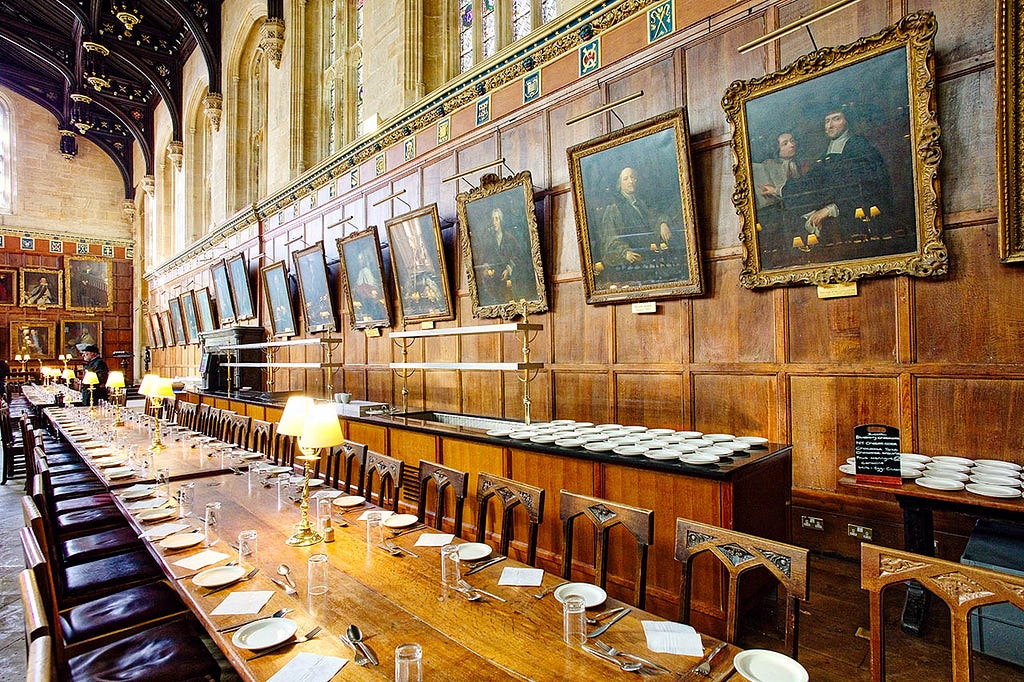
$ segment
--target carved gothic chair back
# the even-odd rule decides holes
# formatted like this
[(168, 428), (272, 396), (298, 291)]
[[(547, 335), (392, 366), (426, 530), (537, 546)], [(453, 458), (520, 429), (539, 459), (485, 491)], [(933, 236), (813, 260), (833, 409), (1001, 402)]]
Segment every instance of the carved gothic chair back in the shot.
[(213, 408), (208, 404), (199, 404), (196, 409), (196, 419), (195, 430), (210, 436), (209, 429), (210, 413)]
[(614, 526), (621, 525), (630, 532), (636, 541), (636, 568), (633, 581), (634, 589), (633, 604), (642, 609), (645, 605), (648, 549), (653, 542), (654, 524), (654, 511), (616, 503), (598, 498), (560, 490), (560, 518), (563, 524), (564, 546), (563, 550), (562, 575), (563, 579), (571, 579), (572, 568), (574, 523), (577, 518), (585, 518), (594, 525), (599, 535), (596, 551), (596, 573), (597, 583), (602, 589), (606, 587), (609, 532)]
[(786, 599), (785, 622), (785, 653), (797, 658), (799, 603), (808, 598), (808, 550), (779, 542), (678, 517), (675, 542), (675, 558), (682, 563), (682, 583), (680, 603), (680, 621), (689, 623), (693, 558), (701, 554), (708, 554), (718, 559), (728, 571), (729, 578), (725, 641), (735, 642), (739, 610), (739, 579), (741, 575), (761, 566), (777, 579)]
[[(378, 479), (380, 486), (377, 503), (382, 509), (389, 506), (393, 511), (397, 511), (404, 472), (404, 461), (400, 459), (367, 450), (366, 458), (365, 496), (371, 503), (373, 499), (374, 477)], [(386, 501), (390, 499), (390, 504)]]
[(491, 498), (496, 499), (501, 506), (502, 512), (499, 553), (507, 557), (514, 532), (513, 516), (515, 508), (521, 506), (527, 514), (529, 522), (529, 531), (525, 563), (532, 566), (535, 562), (538, 531), (543, 515), (544, 489), (485, 472), (479, 472), (478, 477), (477, 494), (478, 506), (477, 542), (485, 542), (487, 523), (487, 513)]
[(885, 647), (883, 611), (883, 594), (891, 585), (914, 581), (947, 604), (950, 616), (953, 682), (968, 682), (973, 679), (970, 612), (978, 607), (992, 604), (1009, 603), (1024, 611), (1024, 577), (899, 550), (885, 548), (862, 543), (861, 560), (861, 587), (869, 592), (871, 671), (872, 682), (880, 682), (885, 679)]
[(247, 415), (242, 415), (234, 413), (224, 413), (222, 416), (222, 440), (233, 444), (240, 447), (248, 447), (249, 441), (249, 434), (251, 426), (252, 418)]
[(262, 453), (266, 459), (271, 458), (271, 452), (274, 441), (274, 437), (276, 429), (276, 425), (271, 422), (253, 418), (251, 421), (249, 441), (248, 446), (250, 450)]
[(192, 430), (196, 430), (196, 421), (198, 404), (188, 402), (181, 400), (176, 400), (176, 405), (175, 409), (176, 415), (176, 422), (180, 425)]
[(346, 440), (344, 443), (331, 449), (328, 459), (328, 464), (326, 474), (328, 485), (349, 494), (364, 495), (364, 475), (366, 467), (367, 445)]
[(461, 471), (432, 462), (420, 460), (418, 472), (419, 496), (417, 507), (417, 515), (422, 522), (427, 523), (426, 510), (428, 484), (433, 481), (436, 487), (436, 503), (434, 511), (433, 527), (441, 531), (445, 514), (447, 490), (451, 489), (454, 505), (454, 522), (453, 533), (457, 536), (461, 536), (464, 506), (468, 491), (469, 473)]

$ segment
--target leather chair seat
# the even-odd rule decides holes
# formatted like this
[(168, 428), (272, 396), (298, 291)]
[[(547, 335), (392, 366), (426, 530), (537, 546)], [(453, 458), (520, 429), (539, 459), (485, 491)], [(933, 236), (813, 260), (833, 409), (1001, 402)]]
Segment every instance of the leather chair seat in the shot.
[(65, 567), (61, 576), (66, 599), (77, 601), (94, 598), (101, 595), (133, 585), (156, 580), (162, 575), (158, 567), (144, 549), (137, 550), (81, 564)]
[(65, 500), (104, 493), (106, 489), (102, 483), (97, 481), (93, 482), (69, 484), (58, 486), (52, 486), (50, 494), (55, 503)]
[(51, 485), (55, 487), (78, 484), (82, 483), (99, 482), (99, 480), (93, 473), (86, 471), (81, 472), (69, 473), (51, 477)]
[(130, 526), (124, 526), (101, 531), (96, 533), (70, 538), (61, 543), (61, 551), (66, 564), (77, 564), (141, 548), (142, 544), (135, 531)]
[(88, 509), (83, 509), (62, 514), (55, 517), (56, 523), (55, 531), (60, 535), (64, 535), (92, 530), (100, 530), (118, 526), (126, 526), (127, 522), (119, 510), (112, 505)]
[(167, 623), (147, 630), (69, 660), (68, 665), (71, 680), (116, 680), (120, 681), (149, 680), (172, 680), (178, 682), (219, 679), (221, 668), (191, 627), (176, 623)]
[(113, 498), (109, 493), (103, 493), (101, 494), (85, 496), (62, 500), (54, 505), (54, 512), (58, 514), (85, 509), (89, 509), (114, 505)]
[(63, 463), (55, 463), (51, 462), (49, 456), (47, 459), (51, 475), (57, 475), (82, 472), (83, 471), (90, 471), (88, 466), (83, 462), (70, 461)]
[(67, 644), (73, 644), (115, 631), (131, 627), (151, 621), (184, 613), (186, 609), (172, 587), (165, 580), (132, 588), (91, 601), (63, 612), (60, 617), (62, 630)]

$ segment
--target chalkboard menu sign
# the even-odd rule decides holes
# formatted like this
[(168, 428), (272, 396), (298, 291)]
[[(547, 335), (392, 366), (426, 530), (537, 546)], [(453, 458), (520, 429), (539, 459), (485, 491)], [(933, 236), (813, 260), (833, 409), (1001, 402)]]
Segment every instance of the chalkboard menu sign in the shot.
[(854, 446), (856, 477), (858, 481), (893, 485), (898, 486), (902, 484), (901, 471), (899, 430), (895, 427), (877, 424), (867, 424), (854, 427)]

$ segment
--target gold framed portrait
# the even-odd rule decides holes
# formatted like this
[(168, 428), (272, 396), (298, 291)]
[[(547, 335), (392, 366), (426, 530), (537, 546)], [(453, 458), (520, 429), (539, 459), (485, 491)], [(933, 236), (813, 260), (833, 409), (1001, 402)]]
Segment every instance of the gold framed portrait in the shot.
[(109, 259), (80, 256), (68, 256), (64, 261), (67, 296), (67, 310), (81, 312), (111, 312), (113, 308), (113, 262)]
[(998, 204), (999, 212), (1000, 253), (1003, 263), (1024, 262), (1024, 182), (1019, 171), (1024, 165), (1024, 85), (1024, 65), (1020, 59), (1024, 46), (1024, 7), (1016, 0), (996, 0), (996, 127)]
[(60, 270), (47, 268), (23, 267), (20, 271), (20, 291), (19, 306), (24, 307), (33, 307), (43, 310), (49, 308), (64, 308), (64, 301), (62, 279), (63, 274)]

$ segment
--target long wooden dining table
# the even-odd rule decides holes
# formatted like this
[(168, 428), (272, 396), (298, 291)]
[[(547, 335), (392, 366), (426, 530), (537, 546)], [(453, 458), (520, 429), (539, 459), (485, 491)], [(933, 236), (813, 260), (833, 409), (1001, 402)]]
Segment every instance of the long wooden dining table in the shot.
[[(410, 552), (395, 555), (366, 542), (365, 525), (357, 517), (374, 506), (366, 503), (348, 511), (334, 506), (334, 542), (296, 548), (286, 544), (300, 518), (299, 506), (291, 499), (299, 490), (283, 496), (274, 481), (265, 485), (258, 473), (239, 472), (237, 465), (211, 474), (211, 468), (201, 470), (202, 478), (183, 476), (171, 488), (193, 483), (193, 514), (178, 521), (202, 532), (205, 504), (221, 503), (214, 545), (167, 551), (154, 541), (145, 543), (173, 585), (244, 680), (268, 680), (301, 652), (352, 659), (352, 651), (340, 639), (350, 624), (359, 625), (366, 643), (376, 652), (381, 664), (358, 666), (349, 660), (338, 675), (339, 679), (394, 679), (393, 651), (402, 643), (416, 642), (422, 646), (424, 679), (478, 680), (503, 679), (553, 680), (627, 678), (638, 673), (619, 671), (615, 665), (562, 641), (562, 606), (553, 596), (535, 597), (542, 589), (565, 581), (554, 575), (544, 574), (541, 587), (498, 585), (504, 567), (527, 567), (511, 558), (465, 578), (472, 586), (499, 595), (505, 602), (486, 597), (472, 602), (458, 593), (441, 601), (440, 548), (415, 545), (420, 534), (438, 532), (421, 526), (397, 535), (392, 541)], [(654, 653), (647, 646), (642, 622), (665, 620), (635, 607), (627, 616), (610, 627), (599, 639), (613, 647), (645, 657), (673, 671), (672, 679), (740, 681), (746, 679), (734, 671), (733, 658), (740, 650), (729, 644), (714, 660), (709, 677), (697, 677), (693, 672), (701, 657)], [(242, 530), (258, 531), (257, 573), (233, 586), (213, 593), (191, 580), (198, 571), (175, 563), (209, 549), (226, 555), (211, 566), (238, 561), (236, 539)], [(297, 623), (297, 635), (322, 627), (314, 638), (249, 661), (256, 652), (236, 646), (225, 628), (262, 615), (267, 616), (283, 608), (292, 609), (286, 617)], [(232, 592), (269, 591), (272, 595), (256, 615), (214, 615), (214, 611)], [(307, 560), (320, 552), (328, 557), (328, 592), (311, 596), (307, 590)], [(160, 451), (154, 458), (156, 467), (199, 456), (184, 449)], [(297, 594), (288, 594), (275, 579), (281, 566), (287, 566), (298, 587)], [(114, 497), (140, 535), (154, 527), (139, 520), (123, 498)], [(719, 641), (703, 636), (704, 651), (709, 652)], [(628, 605), (609, 599), (600, 609)], [(660, 676), (645, 667), (640, 674), (653, 678)], [(82, 459), (94, 466), (87, 449)]]

